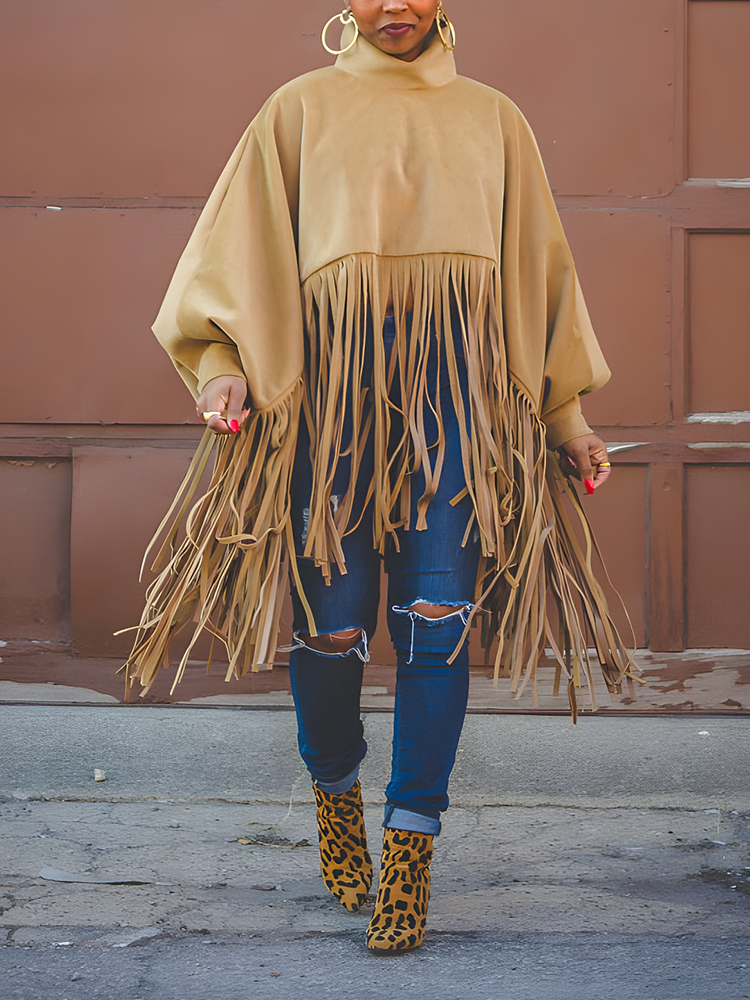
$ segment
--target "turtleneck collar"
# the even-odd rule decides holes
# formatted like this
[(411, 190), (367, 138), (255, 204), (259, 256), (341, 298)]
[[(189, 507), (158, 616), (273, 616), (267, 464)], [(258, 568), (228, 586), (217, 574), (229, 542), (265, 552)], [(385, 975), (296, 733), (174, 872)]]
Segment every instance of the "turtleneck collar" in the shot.
[[(453, 81), (457, 76), (453, 52), (445, 50), (439, 36), (435, 36), (425, 50), (413, 62), (407, 62), (384, 52), (367, 41), (360, 35), (355, 45), (348, 51), (339, 55), (335, 63), (336, 68), (355, 76), (367, 79), (384, 87), (407, 89), (420, 89), (441, 87)], [(350, 41), (353, 28), (348, 24), (343, 31), (341, 44), (345, 45)]]

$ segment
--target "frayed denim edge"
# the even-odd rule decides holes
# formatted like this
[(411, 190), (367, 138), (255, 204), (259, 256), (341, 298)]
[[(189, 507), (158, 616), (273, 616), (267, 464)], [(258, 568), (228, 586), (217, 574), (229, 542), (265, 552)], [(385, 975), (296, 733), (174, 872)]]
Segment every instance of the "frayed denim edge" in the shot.
[(426, 616), (412, 610), (414, 604), (421, 603), (435, 605), (439, 602), (425, 601), (418, 599), (408, 607), (401, 607), (394, 605), (391, 609), (395, 614), (408, 615), (411, 621), (411, 637), (408, 664), (413, 663), (415, 622), (418, 620), (430, 627), (442, 625), (450, 619), (458, 616), (465, 627), (468, 620), (468, 615), (475, 606), (469, 602), (446, 602), (443, 606), (460, 608), (461, 610), (436, 618)]
[(300, 637), (299, 632), (295, 631), (293, 634), (294, 642), (288, 646), (277, 647), (279, 652), (291, 652), (304, 647), (314, 654), (326, 658), (339, 658), (348, 657), (353, 651), (358, 656), (363, 663), (368, 663), (370, 659), (367, 632), (360, 626), (353, 626), (361, 629), (362, 633), (362, 637), (359, 642), (348, 650), (338, 653), (328, 653), (314, 649), (305, 643)]

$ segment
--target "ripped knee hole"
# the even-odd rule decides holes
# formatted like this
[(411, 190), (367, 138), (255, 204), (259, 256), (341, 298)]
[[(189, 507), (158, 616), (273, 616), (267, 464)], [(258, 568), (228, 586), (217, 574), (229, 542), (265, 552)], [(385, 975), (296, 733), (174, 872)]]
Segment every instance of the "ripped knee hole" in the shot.
[(470, 606), (468, 604), (454, 605), (447, 605), (435, 604), (424, 602), (416, 602), (407, 608), (398, 609), (405, 612), (413, 612), (423, 617), (435, 620), (448, 617), (465, 610)]
[(327, 653), (340, 653), (350, 651), (362, 641), (363, 631), (360, 627), (339, 632), (327, 633), (313, 637), (308, 633), (299, 633), (298, 637), (305, 645), (314, 650)]

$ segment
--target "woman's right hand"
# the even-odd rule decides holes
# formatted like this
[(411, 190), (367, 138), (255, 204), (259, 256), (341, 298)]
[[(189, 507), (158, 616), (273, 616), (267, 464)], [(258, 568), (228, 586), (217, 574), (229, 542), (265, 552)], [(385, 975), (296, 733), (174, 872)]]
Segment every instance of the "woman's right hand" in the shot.
[(197, 415), (204, 421), (206, 412), (212, 414), (207, 422), (208, 426), (214, 433), (221, 434), (238, 433), (240, 425), (248, 415), (249, 410), (243, 409), (247, 393), (247, 385), (245, 380), (238, 376), (219, 376), (207, 382), (196, 404)]

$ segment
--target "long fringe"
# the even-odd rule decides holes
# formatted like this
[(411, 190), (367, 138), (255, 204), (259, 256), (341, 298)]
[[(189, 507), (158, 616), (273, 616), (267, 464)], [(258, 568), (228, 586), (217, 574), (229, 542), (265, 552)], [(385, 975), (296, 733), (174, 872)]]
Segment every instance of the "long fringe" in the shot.
[(474, 607), (467, 621), (462, 641), (466, 639), (475, 617), (482, 615), (482, 641), (488, 658), (495, 641), (494, 670), (495, 684), (501, 673), (511, 679), (511, 692), (518, 700), (530, 686), (534, 707), (538, 707), (537, 670), (541, 658), (549, 649), (557, 663), (552, 694), (558, 696), (563, 675), (572, 717), (576, 722), (579, 708), (577, 692), (586, 684), (592, 711), (598, 710), (590, 646), (592, 642), (610, 697), (621, 694), (623, 679), (639, 682), (639, 673), (611, 617), (606, 597), (595, 572), (594, 555), (598, 559), (600, 571), (607, 575), (603, 559), (573, 483), (563, 473), (556, 453), (546, 450), (544, 430), (528, 398), (513, 384), (510, 393), (514, 442), (514, 516), (505, 529), (505, 561), (485, 559), (479, 573)]
[[(207, 491), (191, 509), (190, 504), (217, 439), (207, 430), (176, 499), (149, 547), (143, 562), (174, 514), (171, 525), (151, 568), (159, 574), (147, 591), (145, 607), (130, 656), (123, 668), (126, 676), (126, 700), (136, 679), (147, 694), (161, 666), (169, 666), (169, 649), (175, 637), (186, 627), (195, 626), (180, 661), (172, 690), (182, 677), (191, 651), (204, 629), (224, 643), (229, 661), (227, 680), (274, 661), (283, 593), (287, 583), (285, 567), (291, 551), (289, 492), (302, 390), (301, 381), (276, 405), (250, 415), (236, 437), (219, 440), (214, 471)], [(175, 550), (175, 538), (185, 522), (185, 538)]]
[[(305, 556), (313, 558), (327, 578), (334, 562), (345, 573), (341, 539), (359, 520), (352, 503), (366, 438), (374, 432), (376, 460), (368, 497), (374, 498), (373, 541), (381, 553), (389, 536), (397, 546), (396, 528), (426, 529), (429, 504), (437, 488), (446, 450), (437, 387), (426, 384), (427, 359), (440, 346), (431, 340), (431, 329), (444, 340), (447, 369), (437, 379), (448, 379), (459, 425), (466, 487), (452, 502), (470, 494), (474, 511), (462, 544), (477, 530), (483, 551), (473, 610), (464, 637), (476, 616), (483, 612), (483, 642), (488, 655), (496, 639), (495, 675), (508, 674), (516, 698), (530, 686), (537, 704), (537, 665), (548, 647), (557, 661), (555, 694), (564, 673), (572, 716), (578, 716), (577, 692), (584, 677), (593, 710), (597, 706), (588, 640), (593, 642), (609, 693), (619, 694), (624, 676), (633, 679), (638, 671), (618, 634), (592, 564), (592, 553), (601, 556), (572, 483), (563, 474), (556, 456), (546, 450), (544, 429), (528, 393), (509, 374), (504, 348), (499, 274), (493, 261), (478, 257), (436, 254), (411, 258), (353, 254), (313, 274), (302, 287), (309, 342), (308, 377), (303, 410), (310, 437), (314, 476)], [(362, 385), (366, 329), (379, 330), (392, 309), (397, 335), (387, 368), (382, 338), (373, 336), (373, 389)], [(351, 455), (349, 488), (334, 510), (330, 491), (339, 458)], [(462, 342), (468, 370), (469, 396), (468, 413), (460, 390), (454, 344)], [(417, 505), (417, 524), (410, 524), (412, 474), (422, 469), (426, 485)], [(427, 442), (424, 418), (429, 407), (438, 423), (437, 439)], [(570, 505), (586, 544), (583, 550), (565, 502)], [(351, 422), (351, 441), (343, 442), (347, 413)], [(549, 615), (550, 599), (557, 610), (557, 629)]]
[[(444, 340), (448, 371), (439, 373), (439, 381), (448, 378), (461, 432), (462, 458), (467, 487), (472, 498), (485, 557), (501, 555), (504, 529), (511, 517), (512, 482), (506, 473), (512, 461), (509, 441), (508, 376), (503, 347), (498, 279), (494, 263), (486, 258), (445, 254), (390, 258), (361, 254), (342, 259), (310, 276), (302, 287), (309, 342), (308, 372), (304, 411), (311, 442), (313, 485), (305, 557), (312, 557), (328, 578), (332, 562), (345, 572), (340, 540), (358, 521), (359, 513), (353, 510), (354, 491), (368, 434), (374, 433), (376, 462), (369, 496), (374, 498), (373, 543), (382, 552), (388, 535), (395, 540), (397, 527), (426, 529), (428, 506), (437, 489), (446, 452), (437, 386), (427, 386), (427, 358), (440, 347), (431, 336), (431, 328)], [(373, 388), (362, 385), (367, 327), (378, 331), (392, 308), (397, 335), (387, 368), (383, 338), (372, 336)], [(453, 319), (458, 319), (469, 374), (470, 406), (467, 414), (460, 388), (454, 346)], [(331, 485), (340, 457), (352, 455), (348, 492), (334, 513), (331, 506)], [(418, 503), (417, 525), (410, 525), (410, 475), (422, 469), (427, 486)], [(429, 408), (437, 419), (438, 435), (434, 442), (426, 441), (425, 418)], [(346, 417), (352, 424), (351, 441), (343, 442)], [(400, 407), (392, 401), (394, 385), (399, 389)]]
[[(473, 511), (462, 544), (477, 532), (482, 554), (473, 609), (466, 630), (480, 613), (486, 655), (496, 640), (495, 675), (506, 673), (517, 698), (531, 685), (535, 703), (538, 660), (548, 646), (557, 660), (556, 694), (564, 674), (574, 720), (582, 674), (596, 709), (588, 640), (593, 641), (608, 690), (615, 695), (636, 670), (614, 626), (591, 562), (597, 548), (576, 493), (545, 446), (545, 433), (529, 394), (509, 374), (504, 348), (500, 279), (493, 260), (457, 254), (391, 258), (360, 254), (338, 260), (310, 276), (302, 286), (307, 352), (305, 381), (276, 406), (251, 417), (236, 439), (221, 441), (209, 490), (190, 510), (190, 504), (212, 447), (208, 431), (161, 531), (173, 520), (153, 567), (160, 574), (151, 586), (131, 656), (125, 666), (128, 690), (136, 678), (147, 692), (160, 666), (167, 666), (170, 642), (189, 623), (196, 625), (177, 672), (176, 686), (199, 634), (205, 629), (226, 645), (230, 677), (273, 661), (286, 565), (289, 558), (303, 604), (291, 533), (289, 490), (300, 404), (309, 435), (313, 480), (304, 557), (313, 559), (327, 581), (334, 565), (346, 573), (342, 539), (359, 524), (369, 500), (373, 500), (373, 545), (382, 553), (388, 541), (398, 546), (397, 529), (425, 530), (446, 454), (438, 387), (448, 383), (460, 430), (465, 488), (452, 502), (471, 496)], [(365, 444), (373, 435), (375, 463), (363, 509), (355, 509), (355, 487), (361, 476)], [(351, 459), (347, 494), (332, 504), (331, 491), (339, 460)], [(426, 489), (418, 499), (416, 524), (411, 524), (411, 477), (422, 469)], [(468, 408), (460, 389), (455, 343), (462, 344), (468, 371)], [(388, 358), (379, 332), (392, 309), (395, 326), (395, 344)], [(427, 385), (428, 358), (444, 357), (448, 371), (438, 370), (437, 385)], [(189, 510), (186, 540), (173, 552), (177, 531)], [(437, 436), (428, 442), (425, 428), (428, 416), (436, 418)], [(363, 372), (372, 364), (373, 378), (367, 385)], [(569, 512), (574, 510), (583, 547)], [(550, 602), (557, 611), (557, 623), (550, 618)], [(316, 626), (307, 607), (310, 632)]]

